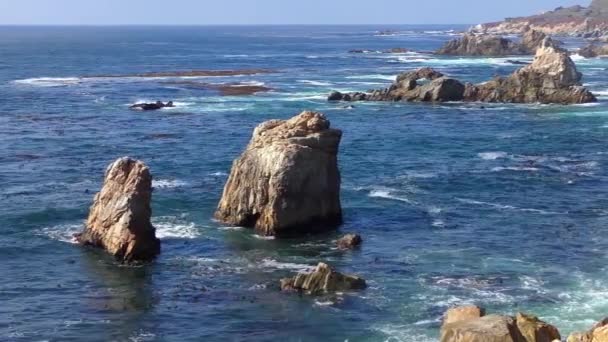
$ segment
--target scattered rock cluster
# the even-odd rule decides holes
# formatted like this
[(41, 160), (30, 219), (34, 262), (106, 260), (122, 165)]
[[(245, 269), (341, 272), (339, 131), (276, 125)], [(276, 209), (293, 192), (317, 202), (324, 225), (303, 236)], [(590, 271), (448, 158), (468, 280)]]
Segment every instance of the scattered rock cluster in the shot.
[(581, 75), (566, 51), (556, 46), (550, 38), (545, 38), (537, 52), (533, 62), (529, 65), (523, 67), (507, 77), (498, 77), (490, 81), (475, 85), (469, 83), (465, 84), (455, 79), (446, 76), (441, 73), (429, 68), (425, 68), (401, 74), (389, 88), (363, 93), (344, 94), (339, 92), (334, 92), (328, 96), (328, 101), (400, 101), (437, 102), (456, 101), (479, 102), (530, 103), (548, 103), (571, 104), (593, 102), (597, 101), (594, 95), (581, 85)]

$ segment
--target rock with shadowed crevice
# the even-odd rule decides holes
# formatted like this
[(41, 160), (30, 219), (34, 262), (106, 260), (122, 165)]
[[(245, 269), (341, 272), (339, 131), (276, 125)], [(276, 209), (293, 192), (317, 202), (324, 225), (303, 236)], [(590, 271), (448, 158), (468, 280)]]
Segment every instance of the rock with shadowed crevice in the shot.
[(342, 222), (342, 211), (340, 201), (340, 175), (337, 162), (337, 153), (342, 134), (340, 130), (330, 128), (330, 123), (324, 115), (320, 113), (306, 111), (288, 120), (273, 120), (260, 124), (254, 131), (252, 139), (244, 152), (234, 163), (215, 216), (219, 220), (228, 224), (254, 228), (259, 234), (267, 236), (280, 236), (315, 232), (333, 229)]
[(365, 280), (359, 277), (351, 275), (345, 275), (334, 270), (328, 265), (324, 263), (319, 263), (317, 267), (310, 273), (300, 273), (292, 278), (286, 278), (281, 280), (281, 291), (296, 291), (311, 295), (315, 295), (334, 292), (342, 291), (361, 290), (367, 287)]
[(150, 222), (151, 214), (152, 177), (148, 168), (143, 162), (124, 157), (111, 164), (106, 171), (104, 183), (100, 192), (96, 195), (88, 217), (85, 229), (82, 233), (76, 235), (77, 240), (82, 244), (103, 248), (119, 260), (127, 262), (148, 261), (160, 254), (160, 240), (155, 237), (155, 229)]

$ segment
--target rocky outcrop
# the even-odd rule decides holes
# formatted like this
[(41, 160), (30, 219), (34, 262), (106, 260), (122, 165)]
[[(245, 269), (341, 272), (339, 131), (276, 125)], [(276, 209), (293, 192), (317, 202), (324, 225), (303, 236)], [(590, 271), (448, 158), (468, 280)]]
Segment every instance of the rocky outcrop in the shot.
[(348, 234), (337, 240), (337, 245), (339, 249), (343, 250), (354, 249), (360, 246), (363, 241), (360, 235), (356, 234)]
[(582, 74), (578, 72), (574, 63), (569, 57), (567, 52), (552, 45), (547, 38), (544, 44), (538, 51), (532, 64), (525, 66), (506, 78), (499, 77), (488, 82), (477, 85), (468, 84), (464, 95), (465, 101), (498, 102), (523, 103), (551, 103), (568, 104), (594, 102), (598, 101), (593, 94), (581, 85)]
[(333, 92), (328, 98), (329, 101), (383, 101), (432, 102), (461, 101), (464, 95), (465, 85), (459, 81), (452, 78), (446, 77), (442, 74), (430, 68), (425, 68), (405, 73), (398, 76), (395, 82), (387, 89), (373, 91), (369, 94), (365, 93), (359, 93), (343, 94), (339, 92)]
[(578, 54), (586, 58), (593, 58), (603, 56), (608, 56), (608, 45), (601, 45), (591, 44), (587, 46), (582, 48), (578, 51)]
[(340, 130), (330, 128), (330, 122), (323, 114), (314, 112), (304, 112), (288, 120), (272, 120), (261, 124), (254, 131), (252, 139), (244, 152), (234, 163), (215, 216), (218, 220), (228, 224), (255, 228), (257, 233), (268, 236), (318, 232), (334, 228), (342, 222), (342, 213), (340, 201), (340, 175), (337, 163), (337, 153), (342, 134)]
[(425, 68), (399, 75), (394, 83), (388, 88), (367, 93), (358, 93), (344, 94), (337, 92), (331, 94), (327, 100), (334, 101), (410, 101), (437, 102), (456, 101), (479, 102), (530, 103), (547, 103), (570, 104), (593, 102), (597, 101), (594, 95), (580, 84), (582, 76), (577, 70), (575, 65), (566, 51), (556, 47), (550, 38), (545, 38), (532, 63), (518, 70), (507, 77), (498, 77), (490, 81), (476, 85), (472, 84), (464, 84), (457, 80), (447, 77), (431, 68)]
[(135, 104), (130, 106), (130, 109), (135, 110), (142, 110), (146, 111), (155, 110), (161, 109), (167, 107), (174, 107), (174, 105), (172, 101), (166, 102), (168, 103), (163, 103), (162, 101), (158, 101), (154, 103), (141, 103)]
[(500, 36), (488, 34), (479, 34), (472, 32), (466, 33), (460, 38), (449, 41), (443, 47), (436, 51), (436, 54), (441, 55), (483, 56), (498, 56), (521, 55), (533, 55), (541, 45), (546, 36), (545, 34), (539, 31), (528, 29), (522, 36), (521, 42), (516, 42)]
[(520, 34), (526, 31), (527, 27), (551, 35), (569, 35), (585, 37), (586, 38), (607, 36), (608, 32), (608, 3), (604, 0), (594, 0), (589, 7), (578, 6), (566, 7), (559, 7), (552, 11), (526, 17), (508, 18), (503, 21), (484, 24), (476, 26), (473, 30), (479, 32), (498, 34)]
[(536, 317), (519, 313), (516, 317), (496, 315), (484, 316), (484, 310), (477, 307), (464, 307), (449, 310), (446, 314), (446, 318), (441, 329), (441, 342), (549, 342), (560, 341), (561, 337), (558, 331), (555, 327), (540, 320)]
[(148, 168), (143, 162), (124, 157), (111, 164), (106, 171), (104, 183), (100, 192), (96, 195), (87, 220), (85, 230), (76, 236), (77, 241), (83, 244), (103, 248), (118, 259), (125, 262), (142, 261), (149, 261), (160, 253), (160, 240), (155, 237), (155, 230), (150, 221), (151, 213), (152, 177)]
[(577, 332), (573, 333), (568, 337), (567, 342), (608, 342), (608, 318), (606, 318), (599, 322), (592, 327), (589, 331), (585, 332)]
[(324, 263), (319, 263), (317, 267), (310, 273), (300, 273), (292, 278), (286, 278), (281, 280), (281, 290), (289, 292), (293, 291), (302, 292), (309, 295), (316, 295), (335, 292), (361, 290), (367, 287), (365, 280), (357, 276), (349, 275), (345, 275), (334, 270), (328, 265)]

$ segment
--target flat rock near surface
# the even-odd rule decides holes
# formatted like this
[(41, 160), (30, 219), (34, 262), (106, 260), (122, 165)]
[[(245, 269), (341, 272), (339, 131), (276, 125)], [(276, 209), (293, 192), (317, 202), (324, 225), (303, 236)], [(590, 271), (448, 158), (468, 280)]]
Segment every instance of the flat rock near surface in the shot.
[(316, 295), (341, 291), (363, 290), (367, 287), (365, 280), (357, 276), (343, 274), (336, 271), (328, 265), (324, 263), (319, 263), (315, 269), (309, 273), (300, 273), (292, 278), (286, 278), (281, 280), (281, 291), (293, 291), (302, 292), (309, 295)]
[(276, 236), (304, 234), (335, 229), (342, 221), (342, 212), (340, 200), (340, 174), (337, 161), (338, 148), (342, 135), (340, 130), (330, 128), (330, 122), (323, 114), (314, 112), (304, 112), (288, 120), (273, 120), (262, 123), (255, 130), (249, 144), (241, 155), (234, 163), (215, 215), (218, 220), (228, 224), (254, 228), (259, 235)]

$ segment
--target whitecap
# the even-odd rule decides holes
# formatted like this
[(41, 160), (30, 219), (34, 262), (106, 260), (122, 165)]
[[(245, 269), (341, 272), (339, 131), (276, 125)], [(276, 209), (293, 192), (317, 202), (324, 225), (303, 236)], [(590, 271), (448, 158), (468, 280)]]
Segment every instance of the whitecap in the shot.
[(503, 159), (508, 157), (508, 154), (505, 152), (497, 151), (499, 152), (486, 152), (478, 153), (478, 157), (484, 160), (492, 160)]
[(374, 198), (381, 198), (395, 200), (412, 204), (412, 201), (405, 197), (393, 195), (390, 190), (386, 189), (373, 189), (375, 190), (371, 190), (368, 196)]
[(522, 208), (510, 205), (506, 205), (495, 203), (479, 201), (468, 199), (460, 198), (456, 198), (456, 200), (463, 203), (475, 205), (486, 206), (498, 209), (505, 210), (512, 210), (537, 213), (545, 215), (558, 215), (563, 213), (547, 211), (538, 209), (530, 208)]
[(162, 239), (174, 238), (187, 239), (194, 239), (200, 236), (200, 232), (197, 226), (192, 222), (185, 222), (175, 217), (168, 217), (163, 217), (153, 218), (152, 221), (153, 226), (156, 228), (156, 234), (157, 238)]
[(210, 173), (210, 175), (216, 177), (227, 176), (228, 174), (229, 173), (219, 171), (217, 172)]
[(570, 58), (574, 61), (580, 61), (588, 59), (577, 53), (578, 54), (574, 54), (570, 55)]
[(297, 82), (311, 85), (318, 86), (331, 86), (332, 84), (333, 83), (319, 81), (309, 80), (298, 80)]
[(255, 234), (254, 233), (253, 237), (260, 240), (274, 240), (276, 239), (275, 236), (263, 236)]
[(38, 78), (31, 78), (12, 81), (17, 84), (43, 87), (60, 87), (79, 84), (82, 80), (81, 78), (73, 77), (42, 77)]
[(83, 223), (73, 223), (69, 224), (62, 224), (50, 227), (46, 227), (41, 229), (35, 233), (36, 235), (45, 236), (53, 240), (74, 244), (78, 243), (74, 236), (76, 234), (82, 232), (84, 226)]
[(169, 189), (183, 187), (187, 185), (189, 183), (179, 180), (160, 179), (156, 180), (152, 180), (152, 187), (156, 189)]
[(286, 262), (280, 262), (273, 259), (267, 258), (262, 260), (259, 266), (263, 268), (268, 268), (284, 270), (292, 270), (300, 272), (308, 272), (312, 271), (315, 267), (310, 265)]
[(490, 170), (493, 172), (511, 171), (522, 172), (535, 172), (539, 171), (539, 168), (531, 167), (521, 167), (511, 166), (509, 167), (495, 167)]
[(233, 231), (238, 231), (246, 229), (247, 228), (236, 226), (223, 226), (219, 228), (220, 230)]

